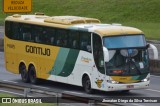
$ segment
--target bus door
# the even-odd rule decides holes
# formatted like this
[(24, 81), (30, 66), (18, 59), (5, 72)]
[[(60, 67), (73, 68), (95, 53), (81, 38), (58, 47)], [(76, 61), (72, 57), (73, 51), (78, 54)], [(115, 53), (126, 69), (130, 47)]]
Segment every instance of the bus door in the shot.
[(101, 37), (99, 35), (95, 34), (94, 33), (92, 37), (93, 41), (92, 39), (93, 50), (93, 54), (95, 65), (94, 63), (93, 70), (93, 76), (92, 80), (93, 78), (93, 83), (95, 83), (98, 88), (104, 87), (102, 85), (102, 83), (105, 79), (105, 75), (104, 62), (104, 58), (102, 44)]

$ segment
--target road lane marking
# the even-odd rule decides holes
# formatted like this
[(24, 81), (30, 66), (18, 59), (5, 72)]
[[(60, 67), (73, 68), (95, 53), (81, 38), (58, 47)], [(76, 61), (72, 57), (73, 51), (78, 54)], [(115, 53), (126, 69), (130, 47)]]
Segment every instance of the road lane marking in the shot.
[[(0, 90), (0, 92), (3, 92), (12, 94), (17, 95), (24, 96), (24, 94), (18, 93), (13, 92), (5, 90)], [(29, 97), (33, 97), (34, 96), (26, 95)]]
[(17, 82), (8, 80), (4, 80), (2, 81), (14, 83), (19, 83)]
[(69, 93), (80, 94), (80, 95), (85, 93), (81, 93), (70, 91), (63, 91), (67, 93), (68, 92)]
[(157, 92), (159, 92), (160, 94), (160, 91), (159, 90), (149, 89), (144, 89), (147, 90)]
[(76, 106), (74, 105), (69, 104), (71, 103), (66, 104), (68, 103), (59, 103), (65, 106)]

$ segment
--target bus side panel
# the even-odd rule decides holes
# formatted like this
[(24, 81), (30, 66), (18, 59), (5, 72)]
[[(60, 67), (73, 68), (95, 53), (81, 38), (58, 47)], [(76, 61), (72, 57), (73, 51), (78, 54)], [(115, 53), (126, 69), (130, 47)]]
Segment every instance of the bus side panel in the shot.
[(6, 69), (11, 72), (17, 74), (19, 73), (17, 65), (17, 59), (16, 48), (17, 50), (16, 45), (14, 41), (9, 39), (5, 37), (5, 49), (4, 53), (5, 55), (5, 59)]
[[(82, 86), (82, 78), (83, 74), (87, 73), (89, 73), (87, 74), (92, 76), (92, 71), (93, 61), (93, 57), (91, 53), (83, 51), (80, 51), (80, 52), (77, 59), (75, 66), (72, 73), (69, 77), (68, 79), (70, 80), (68, 81), (70, 84), (79, 85), (77, 86)], [(91, 78), (90, 80), (92, 80)]]

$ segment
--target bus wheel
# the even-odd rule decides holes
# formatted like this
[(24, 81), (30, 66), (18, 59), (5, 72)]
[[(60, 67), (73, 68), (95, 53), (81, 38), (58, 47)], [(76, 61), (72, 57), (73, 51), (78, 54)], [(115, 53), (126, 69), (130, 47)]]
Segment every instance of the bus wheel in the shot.
[(19, 71), (21, 75), (22, 81), (26, 83), (29, 82), (29, 78), (26, 68), (27, 67), (23, 64), (21, 64), (19, 68)]
[(29, 78), (31, 83), (33, 84), (37, 84), (38, 83), (38, 79), (36, 75), (36, 71), (34, 66), (30, 66), (32, 67), (29, 67)]
[(89, 94), (93, 93), (93, 90), (91, 88), (91, 82), (88, 76), (85, 76), (83, 79), (83, 85), (85, 92)]

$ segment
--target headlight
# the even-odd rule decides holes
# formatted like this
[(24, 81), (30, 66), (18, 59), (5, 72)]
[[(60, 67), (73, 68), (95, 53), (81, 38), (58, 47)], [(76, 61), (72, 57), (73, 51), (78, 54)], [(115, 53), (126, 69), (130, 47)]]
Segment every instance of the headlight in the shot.
[(112, 80), (108, 80), (108, 83), (116, 84), (120, 83), (119, 82)]
[(148, 78), (146, 78), (140, 81), (144, 82), (151, 80)]

